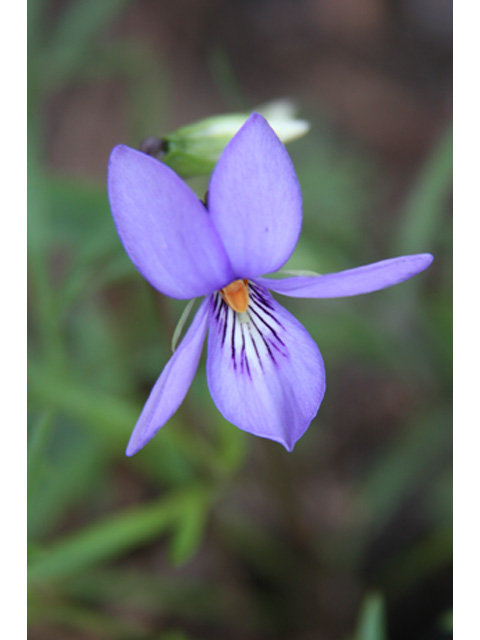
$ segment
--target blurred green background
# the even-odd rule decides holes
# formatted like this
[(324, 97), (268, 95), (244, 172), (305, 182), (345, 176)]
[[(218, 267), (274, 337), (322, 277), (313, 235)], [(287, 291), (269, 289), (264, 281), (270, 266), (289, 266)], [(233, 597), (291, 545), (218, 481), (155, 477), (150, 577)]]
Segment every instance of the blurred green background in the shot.
[[(231, 640), (410, 640), (451, 638), (452, 485), (451, 474), (451, 345), (451, 3), (441, 0), (416, 3), (409, 0), (274, 1), (32, 0), (28, 3), (29, 35), (28, 105), (29, 147), (29, 637), (33, 639)], [(343, 300), (281, 300), (311, 332), (322, 352), (327, 370), (327, 393), (316, 419), (290, 455), (279, 444), (249, 436), (224, 421), (210, 399), (202, 364), (182, 408), (141, 453), (127, 460), (123, 452), (144, 401), (169, 355), (171, 335), (184, 305), (159, 295), (134, 270), (119, 241), (109, 211), (105, 183), (108, 155), (117, 142), (137, 147), (145, 136), (160, 136), (205, 116), (251, 109), (269, 99), (291, 96), (312, 125), (310, 134), (288, 145), (305, 197), (303, 234), (288, 267), (327, 273), (402, 254), (429, 251), (436, 257), (428, 272), (391, 290)], [(190, 182), (201, 194), (207, 180)]]

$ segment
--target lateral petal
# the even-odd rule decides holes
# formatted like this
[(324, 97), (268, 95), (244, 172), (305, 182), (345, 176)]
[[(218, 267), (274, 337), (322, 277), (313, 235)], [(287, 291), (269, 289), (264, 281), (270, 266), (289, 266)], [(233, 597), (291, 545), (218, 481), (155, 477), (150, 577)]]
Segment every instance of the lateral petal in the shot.
[(263, 116), (254, 113), (226, 146), (211, 177), (208, 200), (209, 211), (230, 259), (236, 278), (250, 278), (278, 270), (288, 260), (296, 245), (301, 228), (302, 214), (302, 201), (300, 188), (293, 165), (285, 148)]
[(209, 294), (233, 280), (233, 272), (223, 245), (206, 209), (192, 190), (168, 167), (152, 157), (123, 145), (114, 148), (110, 157), (108, 176), (108, 190), (112, 212), (118, 233), (131, 260), (143, 276), (157, 289), (166, 295), (176, 298), (186, 299)]
[(270, 296), (267, 289), (249, 282), (250, 303), (246, 313), (237, 313), (225, 304), (220, 295), (212, 296), (210, 309), (207, 360), (207, 379), (211, 395), (218, 409), (226, 419), (238, 427), (255, 435), (280, 442), (291, 452), (296, 441), (302, 436), (317, 413), (325, 391), (325, 375), (323, 361), (317, 345), (299, 322)]
[(429, 254), (416, 254), (389, 259), (364, 266), (326, 275), (290, 277), (282, 279), (257, 278), (258, 282), (269, 289), (286, 296), (305, 298), (334, 298), (358, 295), (377, 291), (400, 283), (416, 275), (426, 269), (433, 260), (433, 256)]
[(152, 438), (177, 410), (182, 402), (194, 378), (200, 358), (207, 329), (207, 323), (209, 303), (208, 298), (203, 301), (183, 339), (161, 373), (150, 394), (130, 438), (126, 451), (127, 456), (135, 455)]

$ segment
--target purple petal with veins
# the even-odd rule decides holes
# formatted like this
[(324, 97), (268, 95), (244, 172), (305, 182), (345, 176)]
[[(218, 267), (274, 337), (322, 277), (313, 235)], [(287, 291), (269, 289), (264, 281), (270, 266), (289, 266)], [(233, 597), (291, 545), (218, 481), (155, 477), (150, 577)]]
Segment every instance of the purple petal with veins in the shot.
[(291, 451), (316, 414), (325, 392), (325, 375), (323, 361), (317, 346), (304, 327), (261, 286), (250, 283), (250, 303), (246, 313), (235, 313), (218, 294), (212, 301), (210, 310), (207, 361), (207, 378), (210, 392), (217, 407), (225, 418), (238, 427), (255, 435), (278, 441)]

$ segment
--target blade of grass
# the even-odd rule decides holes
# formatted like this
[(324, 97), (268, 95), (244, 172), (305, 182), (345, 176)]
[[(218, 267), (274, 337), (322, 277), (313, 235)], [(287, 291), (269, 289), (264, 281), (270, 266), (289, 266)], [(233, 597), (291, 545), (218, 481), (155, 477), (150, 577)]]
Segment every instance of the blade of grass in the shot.
[(56, 28), (49, 38), (47, 54), (44, 61), (44, 72), (50, 81), (57, 83), (64, 82), (82, 67), (85, 56), (89, 54), (92, 48), (92, 42), (98, 34), (100, 30), (113, 21), (124, 9), (131, 0), (90, 0), (77, 0), (67, 4)]
[(358, 492), (350, 510), (358, 515), (357, 527), (348, 534), (346, 539), (339, 538), (332, 541), (332, 546), (328, 548), (330, 557), (347, 566), (355, 565), (365, 557), (366, 549), (372, 540), (387, 524), (401, 504), (433, 473), (436, 466), (449, 452), (451, 444), (451, 412), (449, 407), (441, 407), (425, 415), (416, 416), (410, 423), (378, 458), (370, 464), (367, 474), (358, 484)]
[(451, 126), (444, 133), (420, 172), (416, 183), (405, 205), (401, 218), (401, 225), (398, 230), (394, 247), (394, 255), (419, 252), (432, 251), (435, 242), (445, 225), (443, 218), (445, 211), (445, 202), (452, 189), (453, 147), (453, 136)]
[(384, 602), (381, 595), (375, 593), (369, 595), (364, 599), (360, 613), (354, 640), (387, 640)]
[[(90, 388), (84, 382), (73, 380), (65, 375), (61, 376), (53, 375), (38, 362), (32, 361), (29, 364), (29, 391), (31, 399), (44, 409), (52, 408), (57, 411), (65, 413), (81, 423), (96, 436), (99, 443), (110, 455), (123, 456), (126, 444), (140, 412), (142, 406)], [(189, 481), (199, 475), (215, 477), (224, 472), (218, 461), (218, 452), (201, 434), (189, 429), (182, 429), (178, 416), (174, 416), (162, 430), (161, 440), (156, 438), (141, 452), (134, 459), (141, 469), (153, 477), (165, 479), (161, 462), (164, 461), (167, 470), (174, 472), (176, 465), (182, 473), (173, 476), (174, 483), (178, 480)]]
[(50, 409), (42, 413), (34, 427), (28, 448), (27, 457), (27, 473), (28, 477), (27, 494), (27, 503), (30, 503), (33, 494), (37, 485), (38, 476), (41, 472), (45, 451), (53, 426), (53, 413)]
[(63, 538), (42, 553), (35, 556), (29, 570), (30, 581), (35, 584), (67, 578), (108, 560), (119, 556), (158, 538), (172, 528), (182, 516), (183, 512), (196, 500), (205, 500), (206, 489), (202, 487), (196, 487), (170, 494), (167, 498), (145, 505), (134, 507), (121, 513), (116, 513)]
[(192, 494), (190, 502), (186, 501), (181, 524), (176, 530), (170, 542), (169, 556), (173, 564), (179, 566), (187, 562), (197, 551), (202, 541), (207, 519), (209, 504), (211, 496), (206, 493), (201, 500), (198, 494)]
[(381, 527), (392, 515), (396, 508), (410, 491), (419, 485), (420, 480), (426, 477), (440, 457), (448, 451), (451, 437), (450, 426), (451, 411), (448, 407), (441, 407), (427, 415), (419, 416), (408, 425), (389, 447), (369, 469), (368, 473), (358, 486), (358, 500), (367, 508), (370, 515), (369, 519), (375, 523), (375, 527)]

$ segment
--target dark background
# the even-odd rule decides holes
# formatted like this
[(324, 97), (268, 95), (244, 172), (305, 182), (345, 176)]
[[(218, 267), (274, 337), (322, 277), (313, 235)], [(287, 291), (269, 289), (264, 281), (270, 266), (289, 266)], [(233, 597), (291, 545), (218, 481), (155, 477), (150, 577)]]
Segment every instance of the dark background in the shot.
[[(451, 636), (451, 139), (452, 5), (445, 0), (294, 0), (65, 1), (29, 1), (29, 480), (30, 634), (33, 639), (127, 639), (364, 640), (439, 639)], [(288, 145), (304, 196), (304, 230), (289, 266), (326, 273), (402, 254), (430, 251), (436, 259), (427, 272), (391, 290), (343, 300), (282, 300), (317, 340), (327, 367), (327, 394), (316, 418), (291, 455), (276, 444), (246, 435), (222, 420), (208, 394), (203, 364), (181, 410), (140, 454), (127, 460), (123, 452), (143, 402), (169, 356), (170, 337), (183, 307), (150, 289), (127, 260), (112, 223), (104, 185), (110, 149), (119, 142), (137, 146), (145, 136), (166, 134), (180, 126), (217, 113), (246, 111), (277, 97), (291, 97), (311, 126), (309, 135)], [(204, 179), (191, 182), (201, 192)]]

